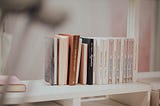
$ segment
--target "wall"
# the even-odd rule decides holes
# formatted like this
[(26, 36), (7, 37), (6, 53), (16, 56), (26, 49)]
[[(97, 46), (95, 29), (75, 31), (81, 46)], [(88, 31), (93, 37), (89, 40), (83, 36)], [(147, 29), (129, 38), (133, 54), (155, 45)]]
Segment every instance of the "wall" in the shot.
[(53, 28), (34, 20), (32, 23), (28, 24), (30, 22), (29, 17), (25, 14), (20, 14), (18, 15), (12, 14), (7, 17), (7, 33), (8, 33), (12, 34), (13, 38), (12, 49), (11, 48), (10, 58), (8, 64), (8, 71), (11, 71), (21, 79), (39, 79), (43, 78), (44, 70), (44, 38), (55, 33), (72, 33), (77, 34), (84, 35), (84, 33), (88, 33), (87, 36), (126, 36), (127, 28), (127, 4), (128, 4), (127, 0), (69, 0), (65, 1), (61, 0), (62, 1), (52, 0), (45, 0), (44, 5), (46, 9), (47, 7), (50, 11), (49, 15), (50, 14), (54, 14), (55, 12), (52, 13), (51, 9), (53, 12), (55, 8), (63, 9), (68, 15), (67, 21), (66, 21), (60, 26), (55, 27)]

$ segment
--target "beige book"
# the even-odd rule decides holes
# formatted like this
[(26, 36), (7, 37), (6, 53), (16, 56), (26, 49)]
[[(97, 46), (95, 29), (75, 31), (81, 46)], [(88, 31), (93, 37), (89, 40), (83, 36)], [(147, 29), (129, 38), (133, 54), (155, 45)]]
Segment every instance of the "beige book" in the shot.
[(69, 45), (69, 37), (67, 36), (61, 36), (57, 35), (58, 39), (58, 50), (59, 48), (58, 53), (59, 51), (58, 56), (59, 54), (58, 59), (58, 85), (66, 85), (67, 83), (68, 69), (68, 59)]
[(88, 46), (88, 45), (84, 43), (82, 43), (81, 56), (80, 69), (80, 79), (79, 80), (80, 84), (86, 84), (87, 80), (87, 56), (88, 52), (87, 54)]
[(113, 68), (113, 64), (114, 58), (113, 59), (114, 55), (114, 40), (113, 39), (109, 39), (109, 52), (108, 65), (108, 84), (112, 84), (113, 82), (113, 77), (112, 79), (113, 75), (113, 70), (114, 72)]
[(107, 38), (104, 42), (104, 72), (105, 70), (104, 77), (104, 81), (103, 79), (104, 84), (108, 84), (108, 66), (109, 62), (108, 64), (109, 52), (109, 40)]
[(97, 54), (97, 65), (96, 78), (96, 82), (95, 80), (96, 84), (103, 84), (103, 43), (102, 39), (96, 39), (97, 43), (97, 52), (96, 50)]
[(134, 63), (134, 57), (133, 59), (134, 53), (134, 39), (128, 39), (128, 47), (127, 60), (127, 76), (128, 82), (132, 82), (133, 80), (133, 68), (134, 70), (133, 63), (134, 65), (133, 61)]
[(79, 76), (80, 66), (81, 56), (81, 52), (82, 46), (81, 48), (82, 44), (82, 39), (79, 39), (79, 41), (78, 54), (77, 65), (76, 78), (76, 85), (78, 82)]
[(93, 50), (93, 85), (96, 84), (96, 78), (97, 64), (97, 43), (96, 39), (94, 39), (94, 43), (93, 48), (94, 52)]
[(123, 77), (124, 71), (123, 73), (124, 69), (124, 63), (123, 65), (124, 61), (124, 39), (121, 39), (121, 49), (120, 62), (120, 75), (119, 82), (122, 83), (123, 81)]

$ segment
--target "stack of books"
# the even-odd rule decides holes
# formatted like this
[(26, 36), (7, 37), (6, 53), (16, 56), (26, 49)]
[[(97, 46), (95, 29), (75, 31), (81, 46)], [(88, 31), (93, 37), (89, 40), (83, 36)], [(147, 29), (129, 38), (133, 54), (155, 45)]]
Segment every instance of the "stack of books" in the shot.
[(97, 84), (111, 84), (124, 83), (133, 82), (134, 74), (136, 67), (136, 43), (134, 38), (130, 38), (100, 37), (80, 37), (80, 35), (64, 34), (58, 34), (54, 36), (47, 37), (46, 41), (45, 62), (45, 81), (51, 84), (52, 85), (71, 85), (82, 84), (86, 85), (86, 84), (90, 85)]

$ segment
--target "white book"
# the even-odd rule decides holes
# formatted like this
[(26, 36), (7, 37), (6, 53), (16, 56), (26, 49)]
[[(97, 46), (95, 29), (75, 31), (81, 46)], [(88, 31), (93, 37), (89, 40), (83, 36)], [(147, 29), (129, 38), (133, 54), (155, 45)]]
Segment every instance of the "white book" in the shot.
[(124, 51), (123, 53), (124, 49), (124, 39), (121, 39), (121, 51), (120, 64), (120, 77), (119, 82), (122, 83), (123, 79), (123, 71), (124, 67), (123, 69), (124, 65), (123, 63), (124, 59)]
[(116, 49), (115, 52), (115, 57), (114, 55), (115, 60), (114, 64), (115, 68), (115, 82), (116, 84), (119, 83), (120, 77), (120, 66), (121, 62), (120, 64), (121, 50), (121, 39), (116, 39), (115, 48)]
[(54, 38), (54, 85), (57, 85), (57, 81), (58, 83), (57, 79), (58, 75), (57, 77), (58, 73), (58, 57), (57, 59), (58, 55), (58, 40), (55, 36)]
[(97, 65), (96, 78), (96, 84), (103, 84), (103, 43), (101, 39), (96, 39), (97, 41), (97, 52), (96, 50), (97, 54)]
[(138, 67), (138, 45), (136, 44), (138, 44), (135, 38), (134, 40), (134, 52), (133, 56), (134, 54), (133, 61), (133, 82), (136, 82), (137, 77), (136, 79)]
[(128, 58), (127, 63), (127, 69), (128, 73), (127, 71), (128, 77), (128, 82), (132, 82), (133, 80), (133, 65), (134, 63), (133, 62), (134, 58), (133, 60), (134, 52), (134, 39), (128, 39), (128, 49), (127, 60)]
[(93, 50), (94, 48), (93, 57), (93, 84), (96, 84), (96, 78), (97, 64), (97, 42), (95, 38), (94, 41), (94, 45)]
[(109, 56), (108, 61), (108, 83), (111, 84), (113, 83), (113, 70), (114, 72), (113, 68), (114, 54), (114, 40), (113, 39), (109, 39), (109, 54), (108, 58)]
[(79, 39), (79, 43), (78, 54), (77, 65), (76, 78), (76, 85), (78, 82), (79, 76), (80, 66), (81, 54), (81, 50), (82, 46), (81, 48), (82, 44), (82, 39)]
[(104, 72), (104, 78), (103, 82), (104, 84), (108, 84), (108, 66), (109, 62), (108, 64), (109, 52), (109, 40), (107, 38), (104, 42), (104, 70), (105, 74)]
[(66, 85), (67, 83), (68, 69), (68, 59), (69, 45), (69, 37), (67, 36), (57, 36), (59, 39), (58, 43), (58, 47), (59, 51), (58, 52), (59, 56), (58, 59), (59, 57), (58, 62), (59, 60), (58, 65), (58, 85)]

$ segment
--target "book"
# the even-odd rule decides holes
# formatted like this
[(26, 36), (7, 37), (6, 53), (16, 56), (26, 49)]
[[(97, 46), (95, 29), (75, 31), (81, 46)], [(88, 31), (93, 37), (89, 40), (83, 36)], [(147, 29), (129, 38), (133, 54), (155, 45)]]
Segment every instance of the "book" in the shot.
[(0, 75), (0, 93), (5, 92), (25, 92), (26, 90), (26, 85), (24, 84), (15, 76)]
[(87, 51), (88, 47), (87, 49), (88, 45), (83, 43), (82, 44), (82, 48), (81, 52), (82, 50), (81, 57), (80, 67), (80, 71), (79, 74), (80, 72), (79, 77), (79, 83), (85, 85), (87, 81), (87, 53), (88, 55)]
[(50, 36), (51, 37), (47, 37), (45, 43), (45, 50), (46, 48), (45, 55), (45, 81), (51, 84), (52, 85), (57, 85), (57, 76), (58, 66), (56, 65), (58, 65), (57, 61), (58, 62), (57, 60), (58, 54), (57, 55), (58, 50), (58, 46), (57, 42), (58, 44), (58, 39), (56, 37)]
[(67, 84), (68, 70), (68, 61), (69, 47), (69, 38), (68, 36), (64, 36), (56, 35), (58, 39), (58, 85), (65, 85)]
[(104, 76), (103, 78), (104, 73), (102, 72), (104, 72), (103, 65), (104, 61), (103, 63), (104, 57), (103, 59), (104, 50), (103, 52), (104, 48), (103, 41), (102, 39), (97, 39), (95, 40), (97, 43), (96, 51), (97, 50), (96, 52), (97, 56), (97, 65), (96, 78), (96, 84), (100, 84), (98, 85), (103, 84), (103, 82)]
[(108, 84), (112, 84), (113, 82), (113, 76), (114, 78), (113, 71), (114, 71), (113, 68), (114, 54), (114, 40), (113, 39), (109, 39), (109, 51), (108, 64)]
[(120, 82), (120, 64), (121, 50), (121, 39), (115, 39), (116, 41), (116, 45), (115, 50), (116, 48), (115, 54), (114, 58), (115, 56), (115, 63), (114, 61), (115, 65), (115, 82), (116, 84)]
[(77, 59), (81, 57), (78, 57), (79, 45), (80, 39), (80, 35), (76, 35), (66, 34), (57, 34), (60, 36), (67, 36), (69, 39), (69, 62), (68, 77), (68, 81), (67, 81), (69, 85), (75, 85), (76, 83), (76, 79), (77, 71), (78, 63), (77, 65), (78, 61), (79, 60)]
[(124, 39), (121, 39), (121, 48), (120, 61), (120, 76), (119, 81), (120, 83), (124, 82), (124, 77), (123, 79), (124, 75), (123, 77), (124, 72), (123, 68), (124, 70), (124, 63), (123, 65), (124, 61)]
[(133, 73), (134, 67), (133, 66), (134, 62), (133, 64), (134, 60), (134, 57), (133, 59), (134, 53), (134, 40), (132, 39), (128, 39), (128, 49), (127, 62), (127, 69), (128, 73), (127, 71), (128, 76), (127, 79), (128, 77), (128, 82), (132, 82), (133, 80)]
[(109, 39), (105, 39), (104, 42), (104, 46), (105, 44), (104, 49), (104, 70), (105, 74), (104, 72), (105, 76), (104, 74), (104, 79), (103, 83), (106, 84), (108, 84), (108, 70), (109, 62), (108, 64), (109, 60), (108, 62), (109, 54)]
[(88, 44), (88, 51), (87, 49), (88, 53), (87, 67), (87, 83), (88, 85), (92, 85), (93, 83), (93, 55), (94, 47), (93, 49), (94, 45), (94, 39), (90, 38), (82, 38), (82, 43), (84, 43)]
[(127, 61), (128, 47), (128, 42), (127, 44), (128, 40), (126, 39), (124, 39), (123, 42), (124, 43), (123, 52), (122, 51), (123, 55), (123, 70), (122, 79), (122, 83), (127, 83), (128, 82), (127, 77), (128, 76), (127, 73)]
[(76, 84), (78, 84), (79, 75), (80, 71), (80, 65), (81, 57), (82, 51), (81, 53), (82, 45), (82, 39), (80, 37), (79, 41), (79, 45), (78, 54), (77, 66), (76, 77)]

